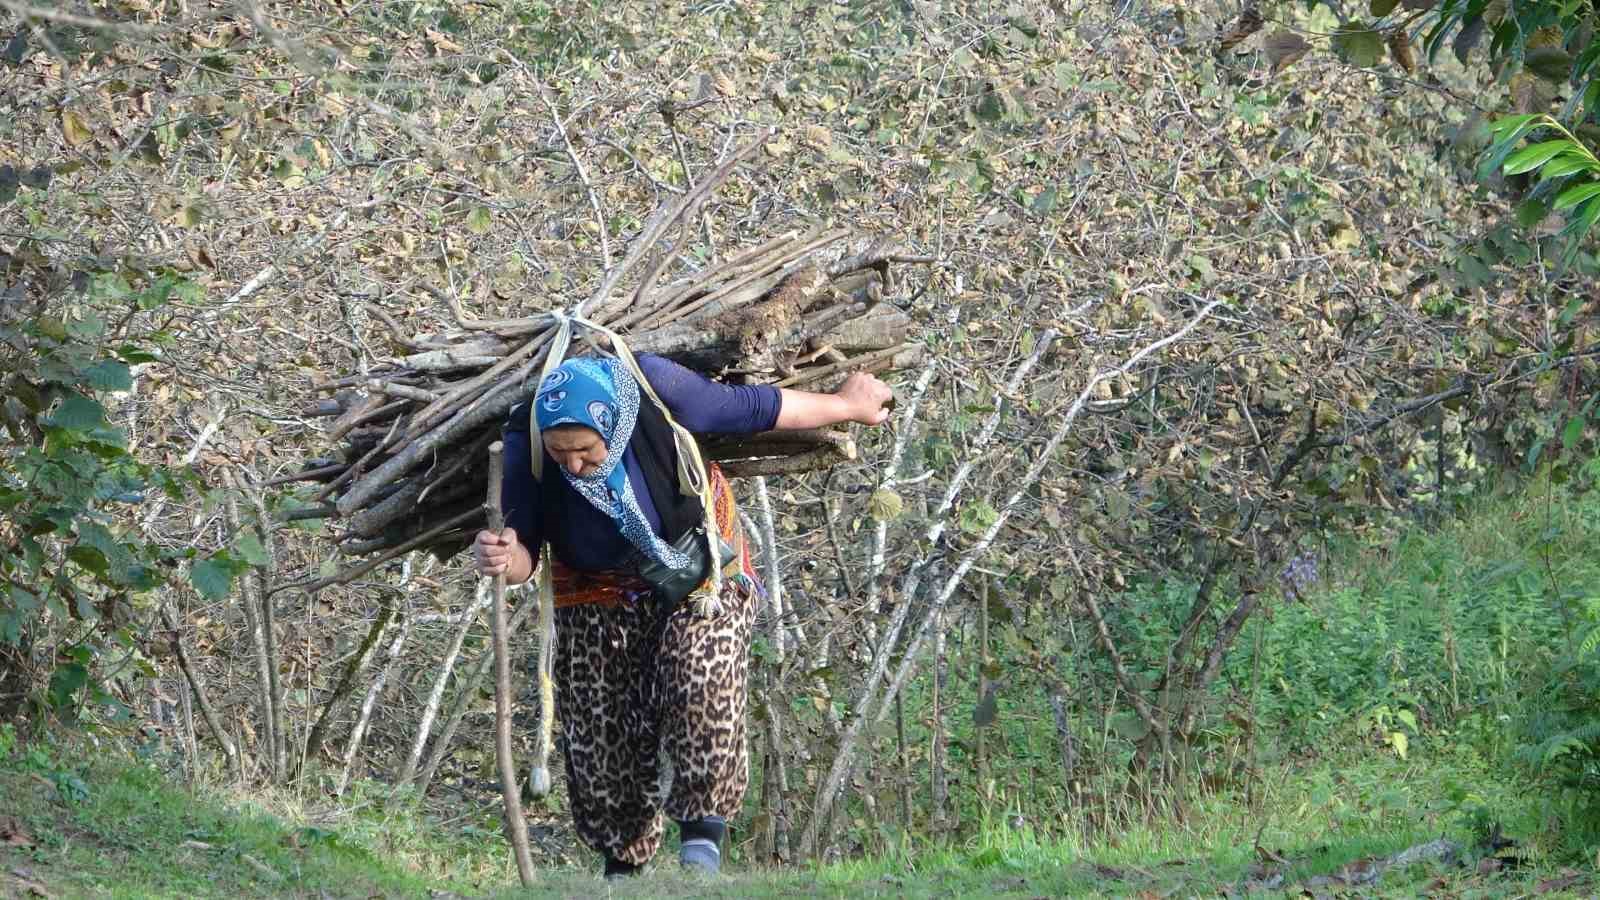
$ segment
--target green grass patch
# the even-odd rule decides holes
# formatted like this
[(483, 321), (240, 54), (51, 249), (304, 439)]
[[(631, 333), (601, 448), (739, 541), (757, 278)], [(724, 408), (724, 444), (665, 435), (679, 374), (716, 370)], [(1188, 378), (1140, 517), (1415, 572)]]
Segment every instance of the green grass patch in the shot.
[(36, 744), (0, 760), (0, 815), (0, 880), (7, 889), (24, 895), (29, 881), (47, 886), (52, 895), (109, 897), (284, 896), (427, 896), (430, 890), (473, 891), (502, 880), (507, 862), (482, 833), (457, 827), (431, 832), (404, 817), (336, 815), (344, 824), (310, 821), (289, 796), (234, 797), (212, 786), (193, 789), (172, 782), (151, 764), (119, 754)]
[[(359, 794), (319, 825), (288, 795), (239, 798), (174, 784), (151, 765), (137, 759), (35, 746), (0, 761), (0, 873), (6, 891), (22, 896), (33, 883), (55, 896), (156, 897), (404, 896), (569, 897), (890, 897), (1189, 896), (1324, 887), (1408, 848), (1444, 837), (1462, 846), (1460, 858), (1392, 868), (1357, 889), (1364, 895), (1409, 896), (1436, 890), (1470, 897), (1529, 892), (1570, 877), (1572, 894), (1583, 895), (1596, 885), (1592, 871), (1565, 870), (1539, 839), (1541, 822), (1521, 798), (1527, 784), (1446, 742), (1424, 740), (1405, 759), (1362, 746), (1308, 763), (1285, 763), (1264, 773), (1261, 787), (1248, 799), (1235, 792), (1192, 791), (1131, 817), (1094, 838), (1052, 838), (1028, 821), (985, 822), (969, 840), (943, 847), (910, 840), (886, 855), (816, 867), (773, 871), (732, 866), (726, 875), (712, 880), (679, 871), (668, 850), (641, 878), (608, 885), (589, 867), (544, 868), (533, 891), (518, 888), (504, 841), (486, 822), (429, 823), (414, 810), (385, 813)], [(1517, 841), (1515, 868), (1479, 868), (1491, 820)]]

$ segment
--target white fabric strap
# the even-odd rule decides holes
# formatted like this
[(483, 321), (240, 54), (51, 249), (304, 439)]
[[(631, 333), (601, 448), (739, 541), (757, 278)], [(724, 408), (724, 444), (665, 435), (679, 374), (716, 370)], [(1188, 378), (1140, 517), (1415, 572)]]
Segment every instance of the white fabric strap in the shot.
[[(643, 373), (634, 355), (622, 337), (607, 327), (583, 318), (581, 302), (569, 313), (565, 310), (553, 310), (548, 314), (557, 327), (538, 381), (541, 385), (564, 361), (570, 348), (575, 328), (581, 328), (609, 339), (613, 353), (626, 367), (665, 419), (672, 432), (677, 453), (680, 491), (700, 497), (703, 508), (703, 522), (711, 568), (711, 596), (713, 603), (721, 596), (722, 582), (719, 547), (721, 534), (715, 519), (715, 504), (707, 471), (697, 443), (690, 432), (679, 424)], [(543, 448), (533, 447), (530, 454), (535, 481), (542, 480)], [(530, 435), (537, 435), (536, 402), (529, 409)], [(548, 541), (544, 545), (545, 559), (550, 551)]]

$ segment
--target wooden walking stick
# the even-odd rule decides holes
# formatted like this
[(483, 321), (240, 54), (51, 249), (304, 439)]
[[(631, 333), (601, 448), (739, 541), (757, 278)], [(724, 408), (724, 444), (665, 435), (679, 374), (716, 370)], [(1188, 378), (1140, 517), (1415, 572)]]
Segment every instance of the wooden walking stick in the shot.
[[(495, 664), (495, 731), (497, 760), (508, 835), (513, 849), (522, 886), (532, 886), (533, 868), (512, 753), (510, 732), (512, 698), (505, 600), (505, 577), (503, 573), (494, 576), (491, 617)], [(504, 463), (502, 442), (496, 441), (489, 448), (490, 459), (487, 498), (485, 508), (489, 530), (499, 533), (504, 530), (504, 517), (501, 502)]]

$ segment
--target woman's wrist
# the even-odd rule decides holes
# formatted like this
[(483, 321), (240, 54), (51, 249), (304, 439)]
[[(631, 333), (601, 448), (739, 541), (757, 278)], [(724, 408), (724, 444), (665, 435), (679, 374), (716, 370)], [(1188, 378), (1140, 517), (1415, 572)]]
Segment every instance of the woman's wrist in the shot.
[(857, 407), (848, 396), (834, 393), (817, 393), (785, 388), (781, 389), (781, 402), (776, 427), (780, 429), (801, 429), (826, 427), (836, 424), (856, 420)]
[(519, 543), (513, 548), (513, 557), (505, 572), (507, 585), (520, 585), (528, 581), (534, 568), (530, 553), (526, 546)]

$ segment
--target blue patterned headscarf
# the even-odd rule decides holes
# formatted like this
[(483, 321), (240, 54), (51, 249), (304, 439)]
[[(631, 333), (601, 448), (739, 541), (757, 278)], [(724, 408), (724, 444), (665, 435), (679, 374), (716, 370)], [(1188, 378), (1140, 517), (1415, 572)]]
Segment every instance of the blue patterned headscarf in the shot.
[(559, 467), (564, 478), (578, 493), (615, 522), (624, 538), (646, 555), (675, 569), (688, 569), (692, 560), (658, 537), (640, 507), (623, 464), (623, 456), (636, 426), (640, 401), (640, 386), (626, 367), (614, 359), (575, 358), (566, 360), (541, 383), (536, 395), (535, 418), (539, 431), (562, 425), (582, 425), (599, 433), (606, 446), (606, 459), (591, 476), (575, 476), (564, 466)]

